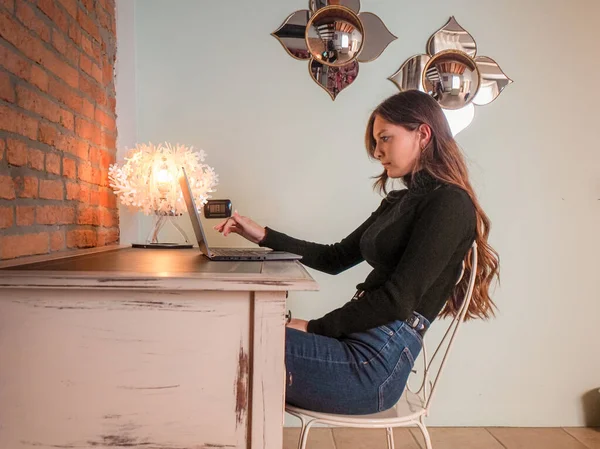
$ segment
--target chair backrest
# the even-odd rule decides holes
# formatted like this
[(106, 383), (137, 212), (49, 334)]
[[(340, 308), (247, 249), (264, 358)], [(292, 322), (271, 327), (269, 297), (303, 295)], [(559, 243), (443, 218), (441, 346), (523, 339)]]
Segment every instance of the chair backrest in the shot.
[[(445, 333), (431, 358), (427, 358), (426, 346), (424, 342), (423, 347), (424, 373), (420, 388), (416, 393), (420, 396), (427, 410), (429, 409), (431, 402), (443, 370), (459, 329), (464, 319), (471, 301), (475, 282), (478, 261), (477, 256), (477, 245), (474, 241), (470, 249), (471, 264), (471, 271), (468, 285), (465, 296), (457, 314), (451, 321)], [(438, 354), (444, 354), (436, 373), (432, 369), (432, 363), (435, 359)], [(457, 282), (460, 282), (464, 273), (464, 261), (463, 263), (463, 269)], [(444, 352), (443, 348), (446, 343), (446, 348)], [(433, 376), (433, 381), (428, 380)], [(465, 259), (470, 256), (468, 254)]]

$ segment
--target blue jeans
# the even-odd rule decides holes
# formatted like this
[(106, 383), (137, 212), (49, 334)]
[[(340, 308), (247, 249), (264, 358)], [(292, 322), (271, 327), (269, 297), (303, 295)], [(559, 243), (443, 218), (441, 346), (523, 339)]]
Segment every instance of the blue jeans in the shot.
[(422, 346), (421, 336), (405, 322), (400, 320), (362, 332), (354, 333), (339, 339), (299, 331), (295, 329), (286, 328), (286, 402), (297, 407), (315, 411), (350, 415), (375, 413), (392, 407), (402, 395), (409, 375)]

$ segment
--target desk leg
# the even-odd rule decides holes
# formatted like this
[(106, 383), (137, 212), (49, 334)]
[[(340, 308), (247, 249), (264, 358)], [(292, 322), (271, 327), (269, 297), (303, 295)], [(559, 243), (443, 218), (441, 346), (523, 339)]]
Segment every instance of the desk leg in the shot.
[(252, 384), (251, 411), (249, 431), (250, 449), (281, 449), (283, 442), (283, 428), (285, 373), (285, 292), (255, 292), (254, 297), (251, 327), (252, 337), (251, 345), (253, 349), (252, 356)]

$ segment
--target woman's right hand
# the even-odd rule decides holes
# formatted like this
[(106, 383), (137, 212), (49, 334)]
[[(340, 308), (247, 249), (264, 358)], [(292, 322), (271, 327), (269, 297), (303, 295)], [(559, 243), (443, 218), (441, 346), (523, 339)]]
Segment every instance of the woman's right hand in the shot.
[(237, 233), (238, 234), (250, 241), (257, 244), (264, 239), (266, 232), (265, 228), (254, 222), (254, 221), (247, 217), (239, 215), (236, 210), (233, 215), (227, 219), (215, 226), (214, 229), (226, 236), (231, 232)]

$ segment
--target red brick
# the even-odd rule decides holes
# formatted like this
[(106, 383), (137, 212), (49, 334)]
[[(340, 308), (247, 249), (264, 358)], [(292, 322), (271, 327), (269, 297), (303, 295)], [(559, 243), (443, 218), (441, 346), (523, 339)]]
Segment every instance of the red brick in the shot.
[(1, 162), (4, 158), (5, 149), (6, 145), (4, 140), (0, 139), (0, 160)]
[(109, 31), (111, 30), (111, 19), (108, 13), (103, 10), (101, 6), (97, 2), (96, 7), (96, 16), (99, 22), (102, 27)]
[(0, 15), (0, 36), (5, 39), (16, 47), (28, 57), (36, 62), (42, 62), (44, 49), (41, 39), (35, 37), (30, 34), (26, 27), (17, 22), (10, 16), (1, 10)]
[(67, 182), (66, 185), (66, 199), (69, 200), (77, 200), (79, 199), (80, 191), (80, 185), (76, 183)]
[(100, 209), (93, 207), (89, 207), (83, 206), (78, 209), (77, 224), (86, 225), (92, 225), (96, 226), (100, 225)]
[(77, 15), (77, 0), (58, 0), (71, 16), (76, 19)]
[(79, 190), (79, 201), (83, 203), (89, 203), (90, 197), (90, 190), (88, 186), (81, 184), (80, 183)]
[(105, 192), (101, 192), (99, 205), (106, 208), (115, 209), (117, 206), (117, 196), (111, 191), (103, 191)]
[(118, 215), (118, 211), (116, 210), (106, 210), (106, 209), (102, 211), (101, 225), (104, 227), (113, 227), (118, 226), (119, 222)]
[(35, 170), (42, 171), (44, 170), (44, 152), (36, 149), (30, 148), (28, 151), (28, 163), (29, 167)]
[(91, 190), (90, 193), (90, 203), (88, 203), (92, 206), (98, 206), (100, 202), (100, 200), (101, 192), (100, 192), (96, 190)]
[(116, 128), (116, 124), (115, 119), (101, 110), (100, 109), (96, 109), (95, 114), (95, 118), (97, 122), (98, 122), (104, 127), (110, 130), (115, 130)]
[(108, 98), (108, 106), (109, 110), (113, 113), (115, 113), (116, 109), (116, 98), (111, 96), (111, 97)]
[(103, 229), (99, 229), (97, 233), (97, 246), (103, 246), (116, 243), (119, 241), (119, 228), (113, 228), (107, 230)]
[(16, 15), (19, 20), (26, 26), (33, 31), (39, 35), (44, 41), (49, 42), (50, 38), (50, 30), (46, 24), (38, 17), (33, 9), (26, 3), (22, 0), (18, 0), (16, 11)]
[(64, 186), (62, 180), (40, 180), (39, 189), (39, 197), (44, 199), (63, 200), (64, 198)]
[(38, 128), (38, 121), (32, 118), (14, 110), (7, 106), (0, 104), (0, 129), (16, 133), (34, 140), (37, 138)]
[(77, 113), (81, 113), (82, 109), (82, 98), (74, 91), (61, 82), (52, 78), (49, 83), (49, 93), (58, 100), (65, 105)]
[(60, 107), (53, 102), (45, 98), (33, 91), (22, 86), (17, 86), (17, 93), (18, 105), (24, 109), (42, 116), (56, 123), (60, 123), (61, 113)]
[(85, 36), (82, 35), (81, 40), (81, 48), (86, 55), (92, 57), (94, 54), (93, 50), (92, 41)]
[(0, 228), (8, 228), (13, 226), (14, 222), (14, 208), (12, 207), (0, 207)]
[(92, 168), (89, 162), (87, 161), (83, 161), (78, 164), (78, 179), (85, 182), (91, 183), (92, 181)]
[(65, 241), (64, 230), (61, 230), (53, 232), (50, 235), (50, 250), (53, 251), (58, 251), (64, 249), (65, 245)]
[(88, 12), (92, 12), (92, 11), (94, 8), (94, 0), (81, 0), (82, 3), (85, 8)]
[(1, 5), (12, 13), (13, 11), (14, 13), (14, 0), (0, 0), (0, 5)]
[(35, 220), (35, 206), (16, 206), (17, 224), (19, 226), (30, 226), (34, 224)]
[(105, 87), (106, 86), (112, 83), (114, 79), (114, 66), (111, 64), (104, 64), (102, 68), (102, 83)]
[(77, 20), (80, 25), (89, 35), (100, 43), (101, 39), (98, 27), (83, 9), (78, 9)]
[(59, 175), (61, 174), (61, 166), (60, 168), (61, 158), (59, 154), (53, 153), (46, 153), (46, 171), (49, 173)]
[(32, 84), (38, 87), (41, 91), (47, 92), (48, 90), (49, 79), (46, 70), (35, 64), (31, 66), (31, 71), (30, 80)]
[(23, 79), (28, 80), (30, 73), (30, 63), (9, 48), (4, 46), (0, 46), (0, 61), (2, 61), (3, 67), (15, 75)]
[(59, 134), (55, 126), (45, 123), (41, 122), (39, 125), (39, 141), (46, 144), (54, 147), (59, 137)]
[(113, 134), (103, 132), (102, 135), (102, 139), (101, 141), (104, 147), (105, 147), (112, 150), (116, 149), (116, 136), (112, 135)]
[(75, 46), (65, 39), (61, 33), (57, 32), (53, 32), (52, 43), (58, 52), (64, 55), (70, 63), (76, 66), (78, 62), (79, 58), (79, 50)]
[(82, 114), (87, 117), (91, 119), (95, 119), (95, 108), (93, 104), (84, 98), (85, 99), (82, 99), (83, 104), (82, 109)]
[(62, 79), (71, 87), (78, 88), (79, 84), (79, 74), (77, 70), (61, 60), (60, 58), (51, 51), (45, 50), (42, 57), (43, 61), (42, 65)]
[[(63, 79), (73, 87), (78, 87), (78, 71), (64, 62), (53, 52), (45, 48), (41, 40), (29, 34), (28, 30), (4, 13), (0, 13), (0, 36), (4, 38), (15, 46), (24, 53), (27, 57), (40, 64)], [(52, 5), (52, 0), (40, 0), (40, 4), (48, 2)]]
[(107, 107), (108, 104), (106, 94), (96, 83), (88, 80), (85, 75), (80, 75), (79, 80), (79, 86), (80, 90), (89, 96), (93, 100), (98, 104), (102, 106)]
[(63, 176), (65, 176), (68, 178), (72, 179), (76, 179), (76, 164), (75, 160), (68, 158), (63, 158)]
[(68, 32), (68, 21), (67, 17), (60, 8), (57, 8), (53, 0), (38, 0), (38, 5), (39, 9), (43, 11), (52, 21), (54, 21), (63, 32)]
[(38, 178), (30, 176), (19, 176), (13, 179), (14, 189), (18, 197), (23, 198), (38, 198), (38, 189), (39, 185)]
[(10, 176), (0, 175), (0, 198), (10, 200), (15, 199), (16, 195), (15, 194), (15, 187), (12, 179)]
[(61, 109), (60, 114), (60, 122), (62, 126), (70, 130), (74, 130), (74, 118), (73, 113), (70, 112), (64, 109)]
[(97, 242), (97, 236), (95, 231), (89, 230), (75, 230), (67, 232), (67, 248), (77, 248), (92, 247), (96, 246)]
[(79, 140), (75, 137), (65, 135), (61, 135), (56, 143), (56, 147), (62, 151), (87, 160), (88, 156), (88, 151), (89, 145), (85, 142)]
[(102, 59), (103, 54), (102, 45), (94, 41), (92, 41), (92, 53), (96, 61), (102, 61), (103, 57)]
[(14, 166), (22, 166), (27, 164), (27, 159), (28, 153), (27, 144), (21, 140), (11, 139), (7, 139), (7, 159), (8, 163)]
[(36, 223), (44, 225), (73, 224), (74, 223), (75, 211), (74, 207), (70, 206), (53, 206), (37, 206), (36, 215)]
[(48, 252), (48, 248), (49, 238), (48, 233), (43, 233), (3, 236), (0, 242), (1, 254), (2, 259), (9, 259), (23, 256), (39, 254), (44, 254)]
[(80, 138), (88, 140), (93, 141), (96, 134), (96, 129), (93, 123), (87, 121), (78, 117), (77, 116), (75, 126), (75, 132)]
[(68, 34), (71, 39), (76, 45), (81, 46), (82, 37), (82, 33), (80, 28), (79, 28), (78, 24), (72, 22), (69, 28)]
[(15, 91), (12, 84), (9, 74), (4, 72), (0, 72), (0, 99), (13, 103), (15, 102)]

